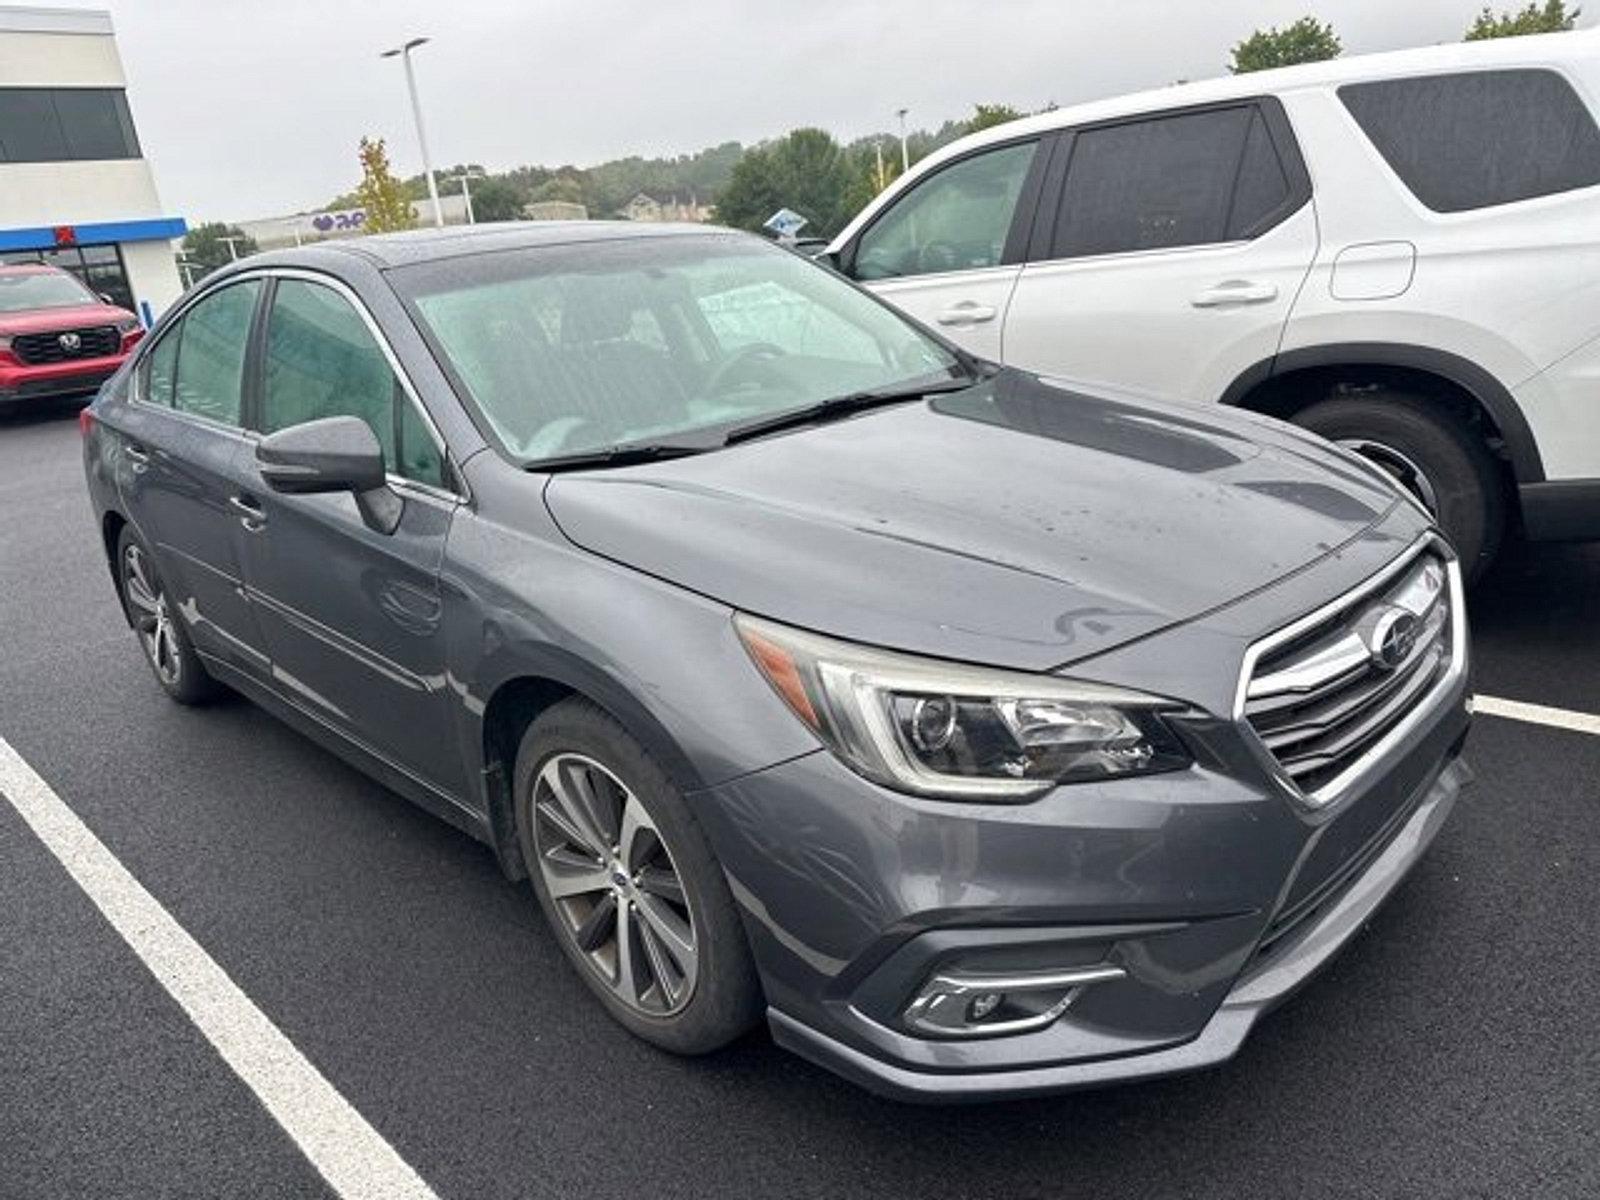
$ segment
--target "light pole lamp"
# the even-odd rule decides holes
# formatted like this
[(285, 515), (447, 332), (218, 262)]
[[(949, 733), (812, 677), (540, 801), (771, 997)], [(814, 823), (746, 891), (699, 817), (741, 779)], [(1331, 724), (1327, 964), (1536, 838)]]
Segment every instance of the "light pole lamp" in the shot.
[(469, 180), (486, 178), (485, 172), (468, 170), (446, 178), (450, 181), (459, 181), (464, 199), (466, 220), (469, 225), (475, 224), (475, 217), (473, 208)]
[(443, 212), (429, 153), (411, 58), (411, 52), (429, 41), (426, 37), (411, 38), (401, 46), (381, 52), (380, 58), (400, 57), (403, 63), (413, 116), (436, 226), (444, 226)]

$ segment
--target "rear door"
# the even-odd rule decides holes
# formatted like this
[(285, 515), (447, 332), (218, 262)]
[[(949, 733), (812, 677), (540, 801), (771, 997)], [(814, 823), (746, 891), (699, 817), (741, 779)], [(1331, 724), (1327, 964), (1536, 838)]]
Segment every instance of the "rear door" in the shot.
[(1019, 274), (1033, 207), (1044, 164), (1041, 138), (1030, 138), (981, 149), (948, 163), (917, 182), (879, 214), (843, 252), (841, 266), (846, 273), (922, 322), (934, 327), (976, 355), (998, 361), (1001, 357), (1004, 316)]
[(116, 410), (116, 439), (121, 497), (130, 520), (152, 551), (162, 576), (198, 651), (259, 678), (267, 672), (264, 642), (242, 584), (240, 515), (232, 503), (251, 444), (242, 427), (245, 358), (264, 282), (259, 277), (225, 286), (198, 300), (145, 350), (132, 383), (133, 402)]
[(1029, 247), (1029, 264), (1022, 270), (1005, 320), (1005, 361), (1024, 368), (1169, 399), (1215, 401), (1240, 373), (1275, 354), (1291, 307), (1315, 257), (1318, 241), (1310, 184), (1286, 119), (1275, 101), (1263, 100), (1149, 115), (1074, 130), (1056, 154)]
[(386, 453), (390, 484), (404, 499), (399, 528), (387, 535), (366, 525), (351, 494), (283, 495), (266, 488), (251, 455), (238, 503), (254, 509), (253, 528), (243, 548), (245, 577), (268, 645), (275, 686), (299, 707), (410, 776), (450, 795), (463, 795), (462, 765), (450, 729), (440, 573), (444, 547), (459, 497), (439, 438), (403, 379), (375, 324), (346, 287), (321, 277), (282, 276), (274, 280), (261, 337), (259, 400), (251, 422), (262, 435), (318, 418), (349, 415), (369, 423)]

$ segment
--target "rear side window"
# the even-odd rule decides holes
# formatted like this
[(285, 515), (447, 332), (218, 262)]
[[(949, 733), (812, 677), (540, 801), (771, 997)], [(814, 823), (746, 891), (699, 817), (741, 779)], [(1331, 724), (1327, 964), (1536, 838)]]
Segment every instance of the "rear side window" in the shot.
[(1050, 258), (1066, 258), (1192, 246), (1250, 238), (1272, 225), (1292, 196), (1290, 181), (1263, 118), (1254, 105), (1178, 114), (1084, 130), (1075, 136), (1062, 199), (1051, 244)]
[(240, 425), (244, 362), (249, 333), (260, 288), (259, 279), (225, 287), (199, 301), (185, 314), (180, 328), (162, 342), (177, 342), (172, 407), (230, 426)]
[(1338, 89), (1341, 100), (1384, 159), (1422, 204), (1439, 213), (1468, 211), (1600, 184), (1600, 132), (1586, 106), (1563, 76), (1542, 68), (1464, 73), (1353, 84)]

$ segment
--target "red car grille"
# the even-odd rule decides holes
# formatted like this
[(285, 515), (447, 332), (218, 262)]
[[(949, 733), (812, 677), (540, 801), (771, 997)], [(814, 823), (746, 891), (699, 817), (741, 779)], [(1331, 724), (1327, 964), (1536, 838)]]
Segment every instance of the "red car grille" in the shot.
[(12, 337), (12, 352), (25, 365), (38, 365), (109, 356), (118, 353), (122, 339), (114, 326), (102, 326), (19, 335)]

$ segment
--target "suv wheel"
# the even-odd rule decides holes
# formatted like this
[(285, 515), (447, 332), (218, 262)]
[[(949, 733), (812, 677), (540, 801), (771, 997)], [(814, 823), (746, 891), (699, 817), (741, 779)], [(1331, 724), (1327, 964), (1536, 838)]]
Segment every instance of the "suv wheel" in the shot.
[(538, 901), (566, 956), (613, 1017), (637, 1036), (679, 1054), (711, 1052), (747, 1031), (761, 1015), (761, 992), (736, 910), (722, 871), (677, 789), (647, 752), (602, 709), (575, 697), (552, 707), (530, 726), (519, 748), (515, 780), (516, 814), (520, 845)]
[(1292, 421), (1363, 456), (1395, 478), (1433, 515), (1458, 552), (1468, 580), (1475, 580), (1486, 570), (1498, 550), (1505, 523), (1505, 495), (1496, 465), (1484, 444), (1459, 423), (1416, 396), (1381, 389), (1361, 396), (1322, 401), (1298, 412)]
[(158, 683), (174, 701), (187, 705), (201, 704), (214, 698), (222, 689), (206, 671), (182, 623), (175, 601), (171, 598), (146, 546), (129, 526), (124, 526), (118, 540), (117, 561), (125, 612)]

